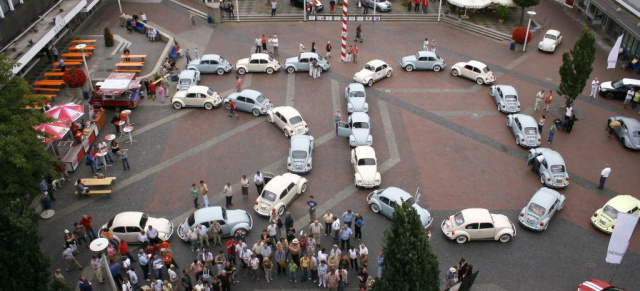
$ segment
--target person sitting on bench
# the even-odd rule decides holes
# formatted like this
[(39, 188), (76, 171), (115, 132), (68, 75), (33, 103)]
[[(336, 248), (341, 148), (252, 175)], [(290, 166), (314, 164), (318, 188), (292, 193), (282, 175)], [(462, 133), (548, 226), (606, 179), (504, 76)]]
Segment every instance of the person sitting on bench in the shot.
[(78, 193), (79, 194), (89, 194), (89, 187), (87, 187), (82, 183), (81, 179), (78, 179), (77, 181), (76, 190)]
[(124, 51), (123, 52), (125, 56), (126, 56), (125, 61), (128, 62), (130, 61), (129, 54), (130, 56), (130, 51), (128, 47), (125, 47)]

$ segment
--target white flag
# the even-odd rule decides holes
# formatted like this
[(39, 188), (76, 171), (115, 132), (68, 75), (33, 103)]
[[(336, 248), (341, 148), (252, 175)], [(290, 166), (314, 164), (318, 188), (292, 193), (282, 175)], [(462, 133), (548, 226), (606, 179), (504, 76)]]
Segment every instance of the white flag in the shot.
[(611, 236), (606, 257), (606, 262), (614, 264), (620, 264), (623, 257), (627, 250), (631, 238), (639, 218), (631, 214), (619, 212), (616, 221), (614, 230)]
[(608, 64), (607, 69), (615, 69), (617, 61), (619, 54), (619, 50), (621, 46), (623, 35), (622, 35), (618, 37), (618, 38), (609, 54), (608, 59)]

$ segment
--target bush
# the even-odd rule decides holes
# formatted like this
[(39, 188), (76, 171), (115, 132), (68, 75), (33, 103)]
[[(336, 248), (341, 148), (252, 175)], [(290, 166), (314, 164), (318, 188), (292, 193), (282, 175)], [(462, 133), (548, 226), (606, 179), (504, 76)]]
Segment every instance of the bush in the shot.
[(62, 77), (66, 84), (71, 88), (75, 88), (82, 87), (85, 83), (87, 79), (87, 77), (84, 71), (80, 69), (76, 68), (72, 68), (64, 72)]
[[(513, 32), (512, 37), (512, 39), (515, 43), (519, 44), (523, 44), (525, 41), (526, 32), (527, 32), (525, 27), (517, 27)], [(527, 44), (530, 42), (533, 36), (531, 31), (529, 31), (527, 39)]]
[(498, 5), (496, 6), (496, 10), (497, 18), (500, 19), (505, 20), (507, 17), (509, 13), (509, 8), (503, 5)]
[(105, 47), (110, 47), (114, 46), (114, 42), (113, 35), (110, 30), (109, 27), (105, 27), (104, 32)]

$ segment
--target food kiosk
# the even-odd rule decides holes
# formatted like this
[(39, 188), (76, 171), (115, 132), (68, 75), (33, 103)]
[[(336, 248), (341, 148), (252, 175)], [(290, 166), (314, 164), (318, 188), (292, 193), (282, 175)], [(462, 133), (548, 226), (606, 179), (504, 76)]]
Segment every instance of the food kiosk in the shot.
[(90, 102), (90, 104), (96, 108), (109, 107), (132, 108), (136, 108), (140, 101), (140, 91), (141, 87), (140, 80), (136, 79), (135, 73), (111, 73), (105, 81), (97, 83), (97, 88), (93, 93)]
[(89, 121), (86, 121), (82, 129), (75, 130), (71, 131), (65, 136), (65, 140), (56, 141), (53, 145), (54, 149), (54, 153), (58, 153), (58, 157), (62, 157), (63, 162), (67, 165), (67, 170), (70, 171), (77, 171), (76, 170), (90, 149), (98, 134), (98, 128), (96, 124)]

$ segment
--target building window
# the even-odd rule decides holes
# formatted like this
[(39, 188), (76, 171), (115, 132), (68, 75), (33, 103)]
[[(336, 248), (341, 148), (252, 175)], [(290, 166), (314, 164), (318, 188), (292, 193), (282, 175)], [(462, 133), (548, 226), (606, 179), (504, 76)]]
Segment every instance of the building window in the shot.
[(8, 2), (7, 1), (9, 0), (0, 0), (0, 10), (1, 8), (4, 14), (9, 13), (10, 9)]

